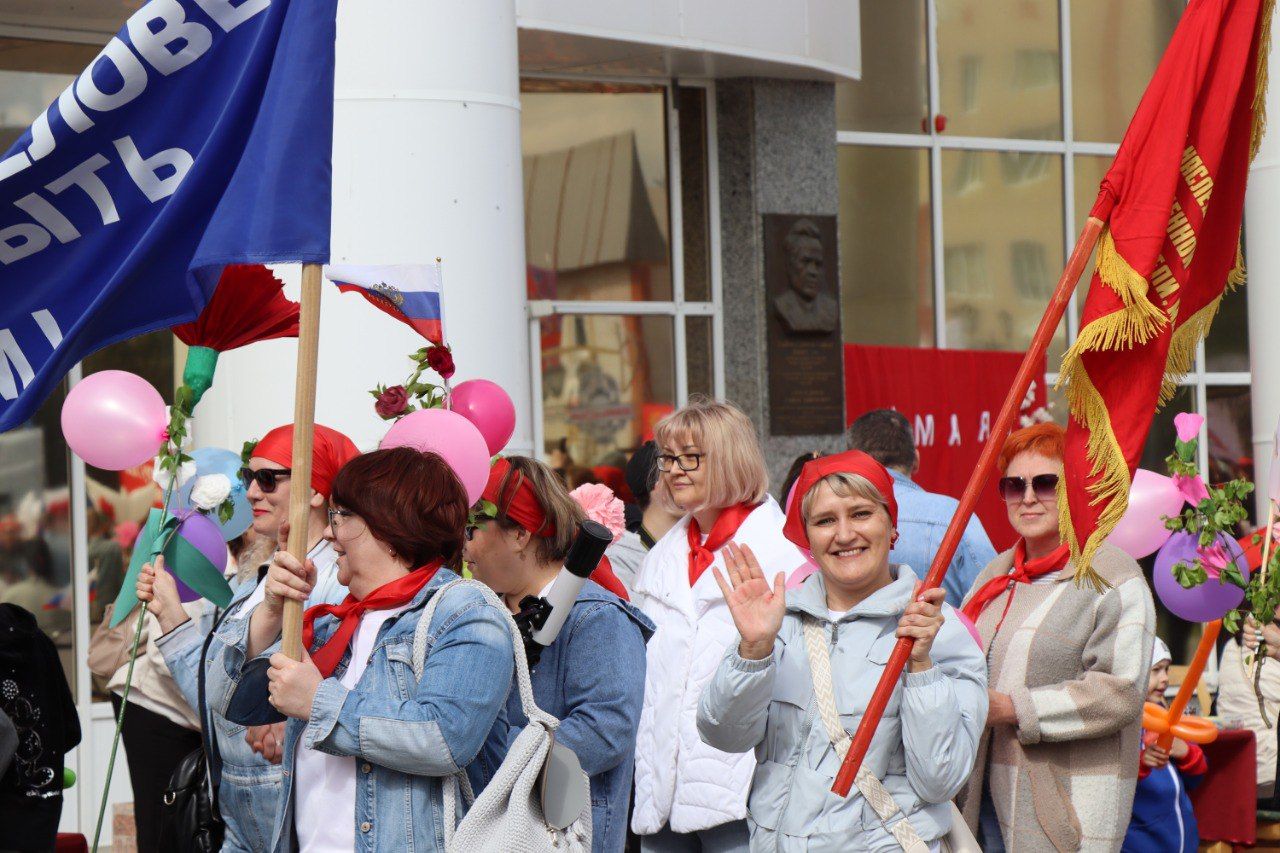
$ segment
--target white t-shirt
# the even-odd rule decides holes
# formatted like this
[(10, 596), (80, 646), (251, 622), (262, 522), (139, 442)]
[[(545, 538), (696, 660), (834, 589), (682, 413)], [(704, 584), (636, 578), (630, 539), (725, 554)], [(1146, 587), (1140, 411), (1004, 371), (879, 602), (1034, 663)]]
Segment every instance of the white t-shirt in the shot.
[[(295, 758), (295, 826), (300, 850), (306, 853), (348, 853), (355, 848), (355, 811), (357, 758), (334, 756), (302, 746), (300, 741)], [(349, 689), (354, 688), (365, 670), (378, 633), (384, 622), (408, 608), (408, 604), (397, 608), (365, 612), (352, 640), (350, 664), (340, 679), (341, 684)]]

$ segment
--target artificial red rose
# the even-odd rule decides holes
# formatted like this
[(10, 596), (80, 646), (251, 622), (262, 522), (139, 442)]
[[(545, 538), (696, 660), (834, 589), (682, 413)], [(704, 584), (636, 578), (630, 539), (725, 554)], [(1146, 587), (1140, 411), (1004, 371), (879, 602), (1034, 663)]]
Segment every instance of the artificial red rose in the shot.
[(379, 395), (375, 404), (375, 412), (384, 419), (391, 419), (403, 413), (407, 407), (409, 398), (405, 387), (397, 385), (386, 389)]
[(449, 379), (455, 373), (455, 364), (450, 350), (443, 346), (436, 345), (427, 350), (427, 360), (430, 367), (444, 379)]

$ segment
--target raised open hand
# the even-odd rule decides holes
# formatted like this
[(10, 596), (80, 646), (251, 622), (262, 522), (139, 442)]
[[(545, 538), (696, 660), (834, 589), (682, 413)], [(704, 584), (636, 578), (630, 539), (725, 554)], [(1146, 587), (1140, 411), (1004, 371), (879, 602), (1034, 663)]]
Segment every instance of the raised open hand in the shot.
[(750, 547), (729, 543), (723, 551), (725, 564), (731, 583), (727, 583), (719, 570), (713, 567), (713, 574), (724, 595), (736, 627), (742, 639), (738, 652), (743, 658), (760, 660), (770, 656), (785, 613), (785, 572), (779, 572), (771, 589)]

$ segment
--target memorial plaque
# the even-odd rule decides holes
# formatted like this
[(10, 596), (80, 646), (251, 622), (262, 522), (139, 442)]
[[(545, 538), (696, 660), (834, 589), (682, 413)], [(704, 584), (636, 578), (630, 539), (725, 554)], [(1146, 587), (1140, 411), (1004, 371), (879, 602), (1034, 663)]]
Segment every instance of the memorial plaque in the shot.
[(812, 435), (839, 434), (845, 427), (843, 363), (843, 342), (841, 334), (835, 216), (765, 215), (763, 219), (770, 426), (771, 435)]

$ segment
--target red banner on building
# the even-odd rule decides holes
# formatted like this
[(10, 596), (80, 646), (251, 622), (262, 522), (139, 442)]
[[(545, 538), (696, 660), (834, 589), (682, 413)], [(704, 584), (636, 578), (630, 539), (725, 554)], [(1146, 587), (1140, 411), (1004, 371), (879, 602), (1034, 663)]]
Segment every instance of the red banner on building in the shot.
[[(1023, 353), (941, 349), (845, 345), (846, 416), (849, 423), (871, 409), (892, 408), (903, 413), (913, 425), (921, 466), (913, 479), (925, 489), (959, 498), (965, 487), (1004, 398), (1021, 364)], [(994, 546), (1000, 551), (1012, 546), (1016, 538), (993, 481), (982, 495), (976, 511)], [(1027, 417), (1045, 406), (1046, 392), (1043, 381), (1035, 381), (1022, 408)], [(1043, 363), (1036, 374), (1043, 375)]]

